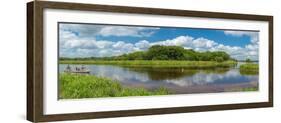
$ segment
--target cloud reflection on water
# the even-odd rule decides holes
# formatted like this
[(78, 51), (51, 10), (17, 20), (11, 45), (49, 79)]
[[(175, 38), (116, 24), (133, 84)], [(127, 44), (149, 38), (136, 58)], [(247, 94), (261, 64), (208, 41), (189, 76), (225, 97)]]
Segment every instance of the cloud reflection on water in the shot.
[[(245, 75), (241, 75), (238, 69), (231, 69), (216, 71), (218, 70), (195, 70), (177, 69), (173, 69), (169, 70), (157, 68), (145, 68), (147, 69), (139, 68), (135, 68), (105, 65), (86, 65), (91, 70), (91, 74), (98, 76), (111, 78), (119, 81), (123, 83), (154, 84), (158, 84), (159, 86), (167, 84), (170, 84), (183, 87), (187, 86), (200, 85), (226, 83), (230, 84), (233, 83), (238, 83), (258, 81), (258, 75), (251, 75), (253, 76)], [(65, 65), (60, 65), (60, 71), (64, 69)]]

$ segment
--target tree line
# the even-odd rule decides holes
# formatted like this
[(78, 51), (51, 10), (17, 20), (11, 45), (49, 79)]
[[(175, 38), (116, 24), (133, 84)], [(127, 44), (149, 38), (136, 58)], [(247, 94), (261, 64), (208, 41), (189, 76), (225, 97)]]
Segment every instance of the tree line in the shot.
[(191, 49), (184, 49), (183, 47), (177, 46), (167, 46), (155, 45), (150, 47), (147, 51), (139, 51), (118, 56), (108, 57), (97, 57), (77, 58), (60, 58), (60, 60), (179, 60), (198, 61), (214, 61), (221, 62), (229, 60), (236, 60), (232, 58), (231, 59), (230, 55), (223, 51), (216, 51), (212, 52), (208, 51), (204, 52), (198, 52)]

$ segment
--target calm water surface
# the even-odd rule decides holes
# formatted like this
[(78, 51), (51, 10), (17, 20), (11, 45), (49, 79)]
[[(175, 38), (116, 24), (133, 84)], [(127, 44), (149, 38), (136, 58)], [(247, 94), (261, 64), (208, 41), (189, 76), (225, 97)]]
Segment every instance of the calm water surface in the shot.
[[(167, 68), (145, 67), (122, 66), (106, 65), (84, 65), (91, 70), (90, 74), (102, 77), (106, 77), (120, 81), (123, 86), (132, 87), (142, 87), (147, 89), (152, 90), (162, 87), (168, 88), (171, 92), (177, 94), (198, 93), (221, 92), (234, 91), (240, 88), (249, 87), (258, 87), (258, 75), (244, 75), (240, 73), (238, 68), (236, 67), (228, 69), (209, 69), (201, 70), (181, 68), (177, 67), (175, 68), (171, 67)], [(59, 66), (59, 71), (63, 72), (67, 65), (61, 64)], [(82, 67), (80, 65), (71, 65), (72, 69), (76, 66)], [(243, 64), (242, 62), (237, 65)]]

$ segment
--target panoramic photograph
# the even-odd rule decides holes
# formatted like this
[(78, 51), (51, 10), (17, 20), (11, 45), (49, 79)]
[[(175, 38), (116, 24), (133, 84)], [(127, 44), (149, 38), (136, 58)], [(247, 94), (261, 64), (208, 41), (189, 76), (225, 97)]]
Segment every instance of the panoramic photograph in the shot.
[(180, 27), (157, 27), (149, 26), (127, 25), (94, 24), (84, 23), (80, 23), (58, 22), (58, 53), (59, 57), (58, 62), (58, 79), (59, 99), (73, 99), (94, 98), (117, 97), (144, 96), (174, 95), (183, 94), (229, 93), (232, 92), (252, 92), (259, 91), (259, 32), (251, 30), (237, 30), (211, 29)]

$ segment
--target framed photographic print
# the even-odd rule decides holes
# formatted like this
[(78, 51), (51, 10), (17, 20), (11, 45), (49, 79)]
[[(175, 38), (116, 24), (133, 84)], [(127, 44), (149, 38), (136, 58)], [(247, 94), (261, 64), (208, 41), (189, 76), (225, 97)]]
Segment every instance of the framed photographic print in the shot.
[(41, 122), (98, 118), (146, 115), (206, 111), (266, 107), (273, 107), (273, 16), (209, 12), (163, 9), (104, 5), (39, 1), (27, 3), (27, 120), (35, 122)]

